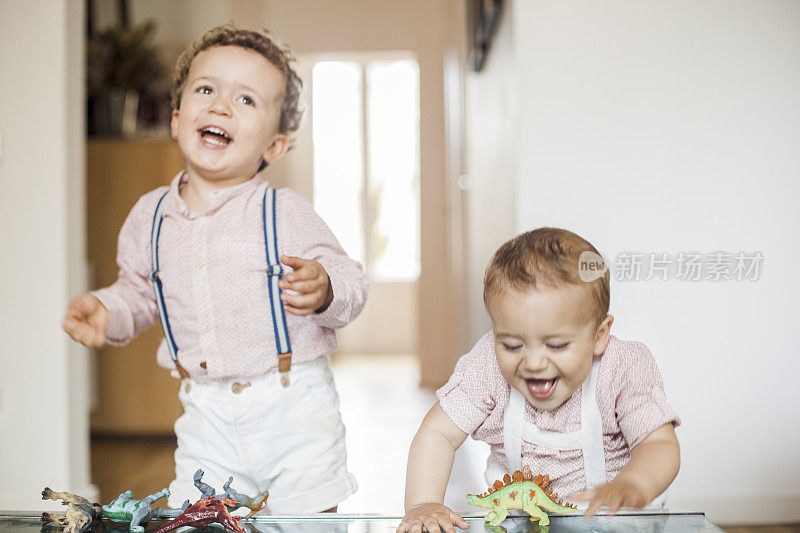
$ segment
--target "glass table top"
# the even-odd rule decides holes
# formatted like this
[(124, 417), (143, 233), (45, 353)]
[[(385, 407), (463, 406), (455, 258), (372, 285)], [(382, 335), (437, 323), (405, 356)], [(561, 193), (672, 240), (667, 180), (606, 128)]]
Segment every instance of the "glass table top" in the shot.
[[(651, 512), (638, 511), (618, 514), (614, 517), (600, 515), (587, 520), (582, 515), (550, 515), (550, 526), (539, 526), (525, 517), (509, 517), (498, 527), (486, 526), (481, 516), (464, 517), (470, 526), (469, 533), (518, 533), (603, 532), (655, 532), (659, 533), (684, 532), (719, 532), (723, 530), (712, 524), (700, 511), (670, 512), (665, 511)], [(400, 522), (399, 516), (318, 514), (317, 515), (256, 517), (241, 521), (247, 533), (393, 533)], [(53, 525), (41, 525), (40, 514), (29, 512), (0, 512), (0, 533), (59, 533), (62, 529)], [(85, 533), (128, 533), (128, 524), (104, 521), (95, 522)], [(214, 525), (201, 528), (193, 528), (192, 533), (224, 533), (222, 526)], [(146, 528), (146, 532), (153, 532), (167, 522), (161, 521), (151, 521)], [(174, 531), (187, 532), (191, 529), (185, 527)]]

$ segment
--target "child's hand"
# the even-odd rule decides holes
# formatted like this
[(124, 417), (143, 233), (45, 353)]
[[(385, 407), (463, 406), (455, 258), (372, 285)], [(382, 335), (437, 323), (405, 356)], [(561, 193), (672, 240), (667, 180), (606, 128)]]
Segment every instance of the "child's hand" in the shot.
[(78, 297), (71, 303), (62, 325), (64, 331), (70, 335), (72, 339), (88, 347), (99, 348), (106, 344), (106, 331), (109, 320), (108, 311), (96, 297), (87, 293)]
[(281, 297), (284, 303), (284, 308), (290, 313), (301, 316), (323, 311), (329, 306), (333, 298), (333, 293), (328, 274), (320, 263), (314, 260), (285, 256), (280, 257), (282, 263), (293, 268), (294, 271), (284, 276), (278, 284), (281, 289), (296, 291), (296, 295), (283, 292)]
[(612, 516), (621, 507), (642, 508), (653, 500), (666, 489), (676, 476), (680, 465), (680, 452), (673, 424), (669, 421), (652, 432), (631, 451), (631, 460), (617, 477), (607, 484), (574, 496), (575, 500), (590, 501), (586, 514), (588, 519), (601, 507), (607, 507)]
[(572, 499), (580, 501), (590, 501), (589, 505), (585, 513), (586, 518), (591, 518), (597, 510), (603, 507), (607, 507), (612, 517), (621, 507), (642, 508), (650, 502), (643, 489), (633, 482), (620, 475), (609, 483), (588, 491), (574, 495)]
[(448, 533), (456, 533), (454, 526), (464, 529), (470, 528), (465, 519), (442, 504), (434, 503), (426, 503), (413, 508), (407, 512), (403, 519), (397, 528), (396, 533), (421, 533), (424, 527), (429, 533), (439, 533), (441, 529)]

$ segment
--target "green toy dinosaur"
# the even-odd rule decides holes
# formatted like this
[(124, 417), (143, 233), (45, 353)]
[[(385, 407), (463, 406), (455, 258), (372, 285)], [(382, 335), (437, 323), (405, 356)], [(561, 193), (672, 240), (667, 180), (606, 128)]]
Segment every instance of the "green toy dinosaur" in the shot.
[(514, 509), (522, 510), (531, 515), (531, 521), (538, 521), (540, 526), (546, 526), (550, 523), (549, 517), (545, 511), (564, 513), (574, 512), (577, 508), (573, 503), (558, 501), (558, 493), (552, 493), (552, 489), (548, 488), (549, 476), (533, 476), (527, 467), (520, 471), (515, 471), (513, 475), (506, 474), (502, 481), (498, 480), (490, 487), (486, 493), (479, 495), (467, 495), (468, 503), (492, 511), (486, 515), (485, 520), (490, 526), (498, 526), (507, 516), (509, 510)]
[[(167, 488), (140, 500), (134, 499), (132, 491), (125, 491), (107, 505), (103, 505), (97, 516), (116, 522), (130, 522), (129, 531), (133, 533), (141, 533), (145, 529), (141, 524), (154, 519), (174, 518), (181, 513), (181, 509), (153, 509), (152, 505), (156, 500), (171, 495)], [(188, 507), (189, 501), (184, 503), (184, 508)]]

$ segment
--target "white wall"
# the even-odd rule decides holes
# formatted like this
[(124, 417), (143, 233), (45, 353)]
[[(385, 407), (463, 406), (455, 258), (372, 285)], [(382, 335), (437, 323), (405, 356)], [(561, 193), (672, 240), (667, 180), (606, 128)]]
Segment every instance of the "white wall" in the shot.
[(517, 135), (515, 201), (497, 207), (516, 211), (516, 232), (544, 225), (564, 226), (590, 239), (611, 261), (620, 251), (661, 252), (701, 251), (760, 252), (765, 256), (761, 279), (748, 282), (612, 281), (612, 308), (617, 336), (646, 341), (659, 361), (670, 399), (684, 423), (677, 431), (682, 447), (682, 470), (670, 491), (671, 507), (690, 506), (703, 508), (712, 520), (725, 523), (800, 520), (800, 400), (797, 319), (800, 211), (796, 207), (800, 185), (800, 2), (751, 0), (560, 2), (520, 0), (510, 3), (514, 26), (501, 29), (513, 36), (516, 70), (509, 82), (515, 84), (519, 122), (509, 125)]
[(490, 326), (482, 301), (482, 287), (484, 271), (495, 250), (515, 232), (516, 156), (521, 147), (518, 136), (520, 110), (516, 88), (516, 75), (518, 68), (512, 24), (515, 7), (508, 2), (502, 11), (497, 33), (490, 48), (484, 68), (478, 73), (470, 69), (466, 74), (464, 86), (465, 110), (465, 144), (464, 167), (466, 172), (461, 178), (460, 186), (466, 190), (467, 203), (466, 229), (468, 257), (468, 292), (470, 337), (463, 348), (466, 353)]
[(0, 291), (3, 307), (0, 317), (0, 437), (0, 509), (37, 509), (61, 507), (54, 502), (41, 502), (41, 491), (46, 485), (96, 498), (96, 490), (89, 483), (87, 358), (85, 351), (71, 348), (59, 325), (69, 298), (84, 287), (83, 195), (83, 31), (81, 2), (41, 0), (22, 3), (11, 0), (0, 0), (0, 138), (0, 247), (3, 251), (0, 266)]

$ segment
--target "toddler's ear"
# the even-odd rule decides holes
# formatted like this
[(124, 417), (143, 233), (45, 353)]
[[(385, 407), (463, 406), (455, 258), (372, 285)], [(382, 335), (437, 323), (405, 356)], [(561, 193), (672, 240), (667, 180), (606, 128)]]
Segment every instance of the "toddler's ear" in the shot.
[(599, 325), (597, 329), (594, 348), (594, 356), (599, 356), (604, 352), (608, 343), (610, 335), (610, 330), (614, 320), (613, 315), (607, 315)]
[(179, 112), (176, 108), (172, 111), (171, 126), (171, 135), (173, 139), (177, 140), (178, 128), (178, 116)]
[(268, 163), (278, 160), (284, 155), (290, 146), (290, 142), (288, 136), (284, 134), (277, 134), (271, 143), (262, 155), (263, 159)]

